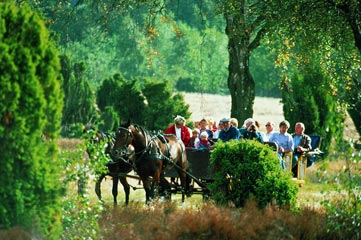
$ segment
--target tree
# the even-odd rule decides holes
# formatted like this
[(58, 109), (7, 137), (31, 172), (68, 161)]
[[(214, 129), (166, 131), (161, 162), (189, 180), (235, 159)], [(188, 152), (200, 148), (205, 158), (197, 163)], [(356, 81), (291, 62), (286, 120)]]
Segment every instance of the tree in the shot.
[(0, 180), (1, 184), (0, 193), (2, 197), (0, 204), (0, 225), (5, 228), (10, 228), (14, 226), (22, 226), (31, 232), (35, 238), (58, 239), (61, 230), (60, 217), (60, 184), (58, 175), (61, 164), (57, 161), (55, 140), (59, 134), (63, 95), (61, 88), (60, 65), (57, 52), (42, 21), (29, 7), (25, 6), (18, 8), (12, 3), (0, 3), (0, 140), (0, 150), (1, 154), (0, 161)]
[[(97, 102), (102, 114), (110, 109), (106, 110), (107, 106), (112, 106), (114, 111), (117, 113), (121, 121), (125, 121), (129, 119), (134, 123), (144, 125), (144, 119), (145, 99), (140, 89), (138, 81), (132, 80), (128, 80), (124, 78), (121, 74), (115, 74), (112, 78), (104, 80), (97, 92)], [(111, 114), (114, 116), (114, 113)]]
[(322, 136), (322, 149), (326, 155), (329, 153), (332, 139), (342, 139), (343, 130), (342, 123), (344, 120), (344, 115), (340, 111), (337, 103), (335, 99), (327, 93), (327, 89), (325, 89), (327, 82), (327, 78), (322, 73), (318, 66), (317, 61), (313, 61), (310, 64), (301, 66), (299, 71), (291, 78), (285, 78), (282, 84), (283, 101), (284, 105), (283, 107), (285, 117), (290, 123), (294, 127), (296, 122), (304, 122), (306, 129), (306, 133), (310, 135), (316, 134)]
[[(83, 62), (79, 63), (75, 63), (73, 67), (69, 70), (69, 65), (70, 60), (64, 56), (62, 59), (63, 66), (62, 67), (62, 71), (64, 82), (63, 86), (65, 95), (64, 101), (63, 116), (62, 123), (63, 129), (67, 129), (73, 125), (85, 125), (88, 123), (96, 121), (98, 117), (95, 105), (95, 98), (94, 94), (91, 89), (89, 82), (85, 75), (85, 65)], [(63, 135), (68, 136), (69, 131), (63, 131)]]
[(361, 41), (361, 30), (360, 26), (361, 18), (361, 2), (350, 0), (320, 0), (316, 1), (310, 0), (293, 0), (291, 1), (268, 1), (269, 8), (273, 10), (273, 16), (279, 23), (273, 27), (274, 35), (271, 36), (275, 39), (281, 37), (284, 46), (283, 50), (283, 54), (280, 55), (279, 62), (288, 62), (292, 64), (294, 63), (288, 60), (296, 58), (297, 63), (306, 62), (313, 58), (317, 58), (323, 74), (328, 77), (327, 89), (329, 94), (333, 96), (339, 101), (347, 104), (347, 108), (359, 133), (361, 133), (361, 128), (359, 123), (361, 119), (361, 111), (360, 107), (361, 97), (359, 93), (360, 87)]
[(156, 81), (147, 81), (144, 85), (143, 89), (143, 93), (147, 101), (146, 113), (144, 116), (144, 121), (149, 129), (155, 130), (159, 130), (164, 131), (169, 124), (173, 124), (173, 120), (175, 116), (180, 115), (188, 119), (190, 116), (189, 110), (189, 106), (184, 101), (184, 96), (178, 93), (173, 95), (170, 86), (166, 82)]

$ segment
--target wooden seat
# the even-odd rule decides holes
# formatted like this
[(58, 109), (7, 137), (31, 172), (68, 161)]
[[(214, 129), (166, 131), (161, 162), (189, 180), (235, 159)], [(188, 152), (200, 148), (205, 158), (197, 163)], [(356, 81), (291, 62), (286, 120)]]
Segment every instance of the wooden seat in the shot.
[(284, 162), (285, 170), (286, 171), (292, 172), (292, 161), (293, 153), (291, 152), (287, 152), (289, 153), (284, 153), (282, 158)]
[(321, 136), (317, 135), (312, 135), (311, 137), (310, 135), (311, 141), (311, 147), (312, 147), (311, 151), (307, 152), (303, 154), (298, 158), (297, 175), (296, 182), (301, 186), (305, 183), (306, 173), (306, 168), (312, 165), (317, 157), (323, 154), (319, 149), (319, 148), (321, 144)]

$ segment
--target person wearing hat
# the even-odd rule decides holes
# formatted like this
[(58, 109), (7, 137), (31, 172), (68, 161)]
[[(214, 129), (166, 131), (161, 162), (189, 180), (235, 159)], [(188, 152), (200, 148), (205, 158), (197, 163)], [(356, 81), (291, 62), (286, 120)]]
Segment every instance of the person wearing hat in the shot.
[(174, 119), (174, 124), (173, 124), (167, 128), (164, 132), (166, 134), (173, 134), (183, 141), (183, 142), (186, 147), (189, 143), (191, 136), (190, 137), (190, 132), (188, 128), (185, 124), (185, 118), (181, 116), (177, 115)]
[(224, 127), (220, 132), (218, 138), (220, 140), (224, 142), (226, 142), (233, 139), (237, 139), (238, 140), (240, 136), (240, 133), (238, 129), (232, 125), (230, 123), (230, 119), (228, 118), (224, 118), (220, 121), (223, 123)]

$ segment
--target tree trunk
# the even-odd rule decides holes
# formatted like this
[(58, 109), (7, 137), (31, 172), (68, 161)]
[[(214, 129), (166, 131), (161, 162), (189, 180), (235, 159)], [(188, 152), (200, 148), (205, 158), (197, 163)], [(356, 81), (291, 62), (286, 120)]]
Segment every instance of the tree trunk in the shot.
[[(356, 1), (356, 6), (352, 6), (347, 4), (341, 6), (340, 8), (344, 13), (351, 29), (354, 37), (355, 45), (361, 55), (361, 30), (359, 25), (361, 19), (359, 13), (361, 9), (361, 3)], [(359, 94), (361, 83), (360, 79), (354, 78), (354, 88), (349, 97), (348, 105), (348, 111), (353, 122), (354, 122), (356, 129), (361, 137), (361, 125), (359, 124), (361, 119), (361, 100)]]
[(361, 123), (360, 125), (361, 119), (361, 100), (359, 94), (361, 90), (361, 84), (359, 81), (359, 79), (354, 79), (354, 87), (350, 93), (348, 103), (348, 107), (347, 109), (350, 116), (352, 120), (353, 121), (357, 131), (361, 137)]
[(231, 95), (232, 106), (231, 107), (231, 117), (237, 118), (241, 125), (245, 119), (253, 116), (253, 107), (255, 96), (255, 84), (249, 70), (249, 63), (250, 51), (249, 47), (250, 37), (248, 32), (244, 25), (245, 20), (241, 18), (245, 15), (241, 14), (233, 15), (225, 15), (226, 23), (226, 29), (225, 31), (228, 37), (229, 67), (228, 85)]

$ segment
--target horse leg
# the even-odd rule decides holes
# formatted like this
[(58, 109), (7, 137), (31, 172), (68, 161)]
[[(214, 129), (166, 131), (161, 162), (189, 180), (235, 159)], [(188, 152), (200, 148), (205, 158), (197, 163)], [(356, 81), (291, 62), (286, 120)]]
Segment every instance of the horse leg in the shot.
[(114, 176), (112, 177), (113, 179), (113, 184), (112, 189), (113, 201), (114, 205), (117, 205), (117, 201), (118, 189), (118, 176)]
[(125, 204), (128, 205), (129, 201), (130, 187), (129, 183), (127, 181), (126, 177), (122, 176), (121, 177), (120, 175), (119, 180), (123, 186), (125, 193)]
[(144, 191), (145, 189), (146, 200), (146, 204), (148, 204), (151, 198), (151, 181), (149, 177), (140, 176), (141, 179), (143, 183)]
[(99, 178), (97, 180), (95, 186), (95, 191), (98, 197), (99, 201), (102, 201), (101, 192), (101, 181), (104, 179), (105, 175), (106, 174), (101, 174)]
[(180, 170), (178, 170), (178, 174), (180, 178), (181, 185), (182, 197), (182, 202), (186, 201), (185, 200), (185, 196), (187, 193), (187, 197), (188, 196), (190, 189), (189, 185), (190, 185), (191, 180), (189, 176), (184, 172)]
[(160, 163), (157, 167), (159, 168), (156, 170), (154, 176), (153, 174), (152, 190), (153, 198), (158, 198), (159, 196), (159, 189), (161, 174), (162, 165)]

